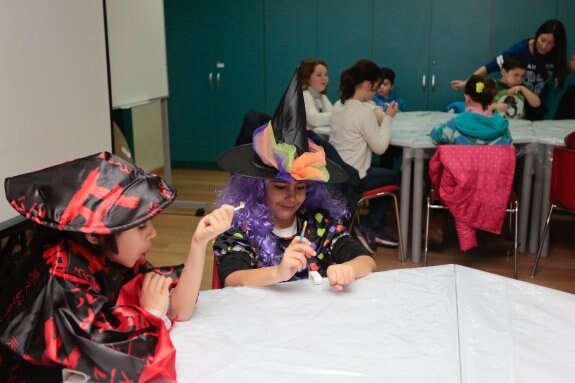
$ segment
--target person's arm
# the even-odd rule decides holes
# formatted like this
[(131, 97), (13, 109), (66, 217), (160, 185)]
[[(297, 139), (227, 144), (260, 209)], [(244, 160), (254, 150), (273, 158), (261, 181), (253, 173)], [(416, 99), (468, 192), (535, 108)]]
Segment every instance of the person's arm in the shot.
[(508, 90), (508, 94), (513, 95), (517, 94), (518, 93), (522, 93), (526, 100), (530, 106), (536, 108), (540, 106), (541, 105), (541, 101), (538, 95), (533, 92), (526, 87), (522, 85), (518, 85), (513, 87)]
[(493, 112), (491, 113), (497, 112), (503, 115), (504, 114), (506, 113), (509, 108), (509, 105), (505, 103), (491, 103), (493, 104), (489, 105), (489, 111)]
[[(451, 84), (452, 89), (457, 90), (463, 89), (465, 86), (467, 80), (453, 80), (452, 79)], [(484, 76), (488, 74), (488, 70), (487, 70), (486, 66), (481, 66), (472, 74), (475, 75), (482, 75)]]
[(439, 126), (432, 128), (430, 135), (433, 143), (437, 145), (440, 144), (448, 144), (453, 143), (453, 136), (455, 131), (449, 126), (450, 122), (448, 122), (439, 125)]
[[(504, 58), (512, 54), (520, 54), (527, 62), (531, 61), (524, 56), (530, 55), (529, 50), (529, 43), (530, 39), (523, 39), (512, 46), (499, 55), (495, 57), (487, 63), (476, 70), (473, 74), (476, 75), (481, 75), (485, 76), (489, 74), (500, 70), (504, 60)], [(456, 90), (463, 89), (465, 86), (466, 81), (458, 80), (452, 80), (451, 83), (452, 88)]]
[(172, 292), (171, 299), (170, 316), (179, 320), (188, 320), (191, 316), (194, 310), (201, 283), (204, 268), (206, 247), (209, 241), (226, 230), (231, 226), (234, 210), (233, 206), (227, 205), (223, 205), (201, 219), (194, 233), (184, 268), (178, 283)]
[(253, 286), (260, 287), (272, 285), (281, 282), (289, 280), (294, 274), (306, 268), (308, 258), (316, 254), (307, 238), (303, 238), (303, 242), (300, 242), (300, 237), (297, 235), (286, 249), (279, 265), (259, 268), (238, 270), (231, 273), (225, 278), (225, 286)]
[(327, 275), (331, 288), (335, 291), (339, 291), (343, 290), (344, 286), (350, 284), (358, 278), (360, 278), (376, 270), (376, 264), (374, 259), (368, 255), (361, 255), (353, 259), (340, 264), (330, 265), (327, 269)]
[[(361, 128), (363, 137), (372, 152), (379, 155), (385, 152), (389, 145), (391, 129), (392, 116), (388, 114), (379, 108), (376, 108), (366, 115), (357, 116), (362, 119), (361, 121)], [(381, 118), (381, 122), (377, 123), (379, 118)]]
[(333, 247), (330, 249), (332, 258), (335, 263), (331, 265), (327, 268), (326, 275), (330, 283), (332, 290), (337, 291), (343, 290), (344, 286), (350, 284), (356, 279), (364, 276), (376, 270), (376, 263), (372, 256), (368, 255), (364, 247), (355, 240), (349, 236), (347, 232), (344, 231), (334, 235), (338, 238), (332, 238)]
[(404, 112), (406, 111), (406, 107), (405, 100), (404, 100), (401, 98), (396, 98), (395, 102), (396, 100), (398, 107), (398, 109), (399, 111)]

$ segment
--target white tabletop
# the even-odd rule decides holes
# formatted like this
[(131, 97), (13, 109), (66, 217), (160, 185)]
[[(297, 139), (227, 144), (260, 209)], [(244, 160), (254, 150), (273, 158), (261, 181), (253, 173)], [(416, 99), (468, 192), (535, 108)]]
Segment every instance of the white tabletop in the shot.
[(262, 288), (241, 287), (202, 291), (194, 315), (190, 321), (177, 323), (171, 333), (177, 352), (178, 381), (187, 382), (330, 382), (540, 382), (544, 376), (548, 382), (571, 382), (575, 372), (572, 358), (575, 353), (575, 296), (523, 282), (455, 265), (395, 270), (371, 274), (357, 281), (342, 293), (331, 292), (327, 284), (313, 285), (306, 280)]
[[(415, 148), (434, 148), (435, 146), (431, 139), (430, 134), (432, 128), (446, 122), (456, 115), (452, 113), (431, 111), (423, 111), (421, 112), (405, 112), (397, 114), (392, 122), (391, 145)], [(536, 138), (532, 122), (527, 120), (509, 120), (509, 127), (514, 143), (518, 144), (535, 142)]]
[[(431, 141), (430, 134), (431, 129), (455, 116), (453, 113), (433, 111), (415, 111), (411, 112), (401, 112), (396, 115), (393, 120), (390, 141), (392, 145), (405, 147), (418, 148), (434, 148), (435, 144)], [(575, 120), (554, 121), (550, 120), (534, 122), (527, 120), (509, 120), (509, 127), (515, 144), (531, 143), (536, 141), (555, 144), (569, 132), (575, 130)], [(329, 136), (331, 130), (330, 126), (321, 126), (314, 129), (316, 133), (326, 136)]]
[(533, 128), (538, 142), (558, 146), (565, 146), (564, 141), (564, 137), (575, 130), (575, 120), (545, 120), (543, 121), (537, 121), (533, 122)]

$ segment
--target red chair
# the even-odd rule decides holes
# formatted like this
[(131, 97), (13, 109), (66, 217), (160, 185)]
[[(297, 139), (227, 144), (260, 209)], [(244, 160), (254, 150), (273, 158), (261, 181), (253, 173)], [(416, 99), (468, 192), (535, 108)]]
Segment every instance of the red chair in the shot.
[(223, 288), (223, 285), (220, 279), (218, 271), (218, 267), (215, 256), (214, 254), (213, 263), (212, 282), (212, 289), (219, 289)]
[(552, 173), (550, 189), (550, 206), (546, 222), (540, 238), (538, 251), (531, 272), (531, 277), (534, 277), (541, 255), (542, 249), (548, 233), (549, 225), (552, 213), (556, 209), (575, 214), (575, 150), (564, 147), (555, 147), (553, 154)]
[(354, 223), (356, 220), (358, 225), (360, 224), (359, 207), (366, 201), (377, 198), (391, 197), (393, 199), (397, 226), (398, 238), (400, 255), (402, 263), (406, 261), (403, 246), (403, 239), (399, 215), (399, 207), (396, 194), (400, 189), (397, 185), (389, 185), (365, 191), (359, 200), (353, 216), (350, 222), (348, 229), (350, 233)]

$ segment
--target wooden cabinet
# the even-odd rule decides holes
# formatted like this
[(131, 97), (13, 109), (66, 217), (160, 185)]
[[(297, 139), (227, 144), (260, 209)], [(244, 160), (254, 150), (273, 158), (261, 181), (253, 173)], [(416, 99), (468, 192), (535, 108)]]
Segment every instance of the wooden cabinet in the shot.
[(174, 167), (185, 167), (215, 163), (218, 155), (233, 145), (240, 130), (244, 115), (251, 108), (264, 109), (264, 59), (263, 36), (263, 0), (215, 0), (209, 1), (165, 0), (166, 38), (170, 97), (168, 103), (171, 159)]

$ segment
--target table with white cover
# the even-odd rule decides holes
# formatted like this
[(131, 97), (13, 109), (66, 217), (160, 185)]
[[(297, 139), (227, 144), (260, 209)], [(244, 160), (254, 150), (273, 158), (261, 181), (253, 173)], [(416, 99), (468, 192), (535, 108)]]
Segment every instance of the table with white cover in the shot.
[(177, 351), (177, 374), (180, 382), (376, 382), (507, 382), (572, 382), (575, 375), (575, 295), (456, 265), (443, 265), (424, 268), (403, 269), (374, 273), (358, 280), (341, 292), (332, 292), (328, 284), (314, 285), (308, 280), (284, 283), (264, 288), (240, 287), (201, 291), (194, 316), (187, 322), (177, 322), (170, 333)]

